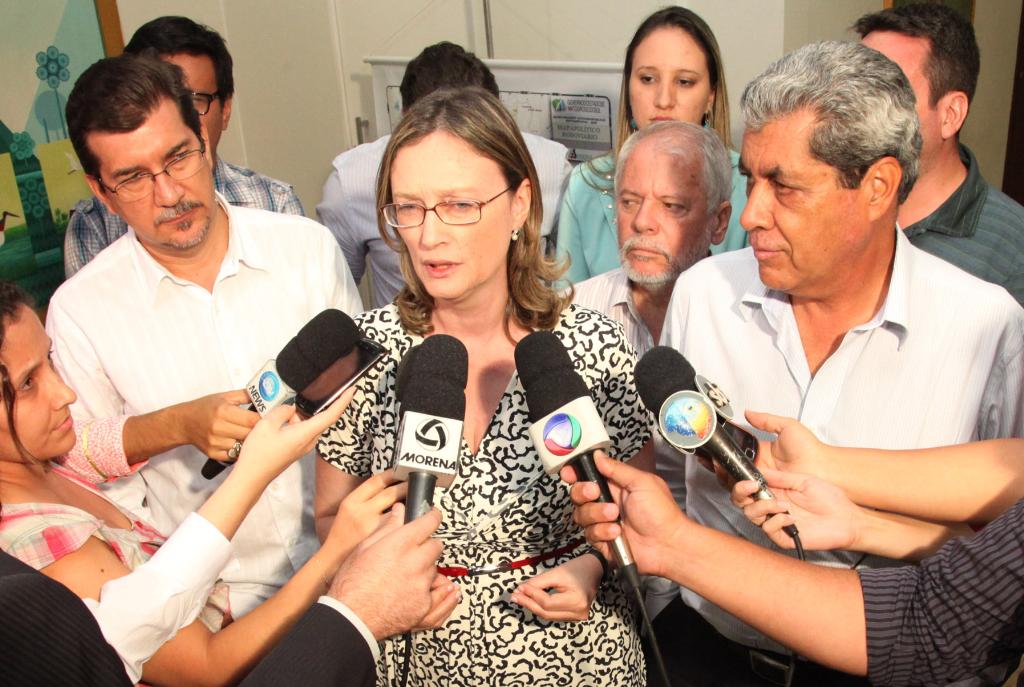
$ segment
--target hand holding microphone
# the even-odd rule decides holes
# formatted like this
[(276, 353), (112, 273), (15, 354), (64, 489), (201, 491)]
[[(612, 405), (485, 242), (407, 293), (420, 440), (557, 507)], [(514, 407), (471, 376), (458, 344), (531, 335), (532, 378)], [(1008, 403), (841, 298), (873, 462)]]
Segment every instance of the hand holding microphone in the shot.
[[(604, 477), (597, 469), (594, 462), (594, 450), (608, 448), (611, 443), (602, 419), (595, 406), (585, 383), (576, 371), (566, 350), (556, 335), (548, 331), (538, 331), (525, 336), (517, 345), (514, 354), (518, 373), (525, 392), (531, 424), (529, 432), (546, 472), (556, 475), (567, 464), (575, 469), (578, 479), (596, 483), (601, 491), (600, 502), (614, 503)], [(636, 589), (639, 585), (639, 576), (628, 542), (620, 536), (611, 541), (611, 548), (626, 583)]]
[[(359, 329), (351, 318), (340, 310), (329, 308), (316, 315), (284, 346), (275, 360), (268, 361), (256, 374), (247, 386), (245, 398), (238, 398), (238, 402), (251, 401), (247, 407), (236, 409), (235, 414), (248, 421), (247, 433), (261, 416), (284, 404), (294, 401), (300, 417), (310, 417), (324, 410), (357, 378), (370, 367), (383, 351), (377, 344), (362, 337)], [(202, 468), (202, 476), (210, 480), (231, 464), (211, 457)], [(227, 459), (237, 458), (244, 435), (237, 432), (227, 434), (236, 439), (234, 446), (227, 451)]]
[[(636, 366), (635, 379), (637, 390), (645, 406), (656, 415), (659, 431), (668, 443), (680, 451), (696, 453), (720, 466), (737, 482), (749, 480), (758, 484), (753, 497), (758, 500), (770, 500), (775, 498), (761, 473), (754, 465), (757, 442), (752, 435), (719, 417), (723, 410), (727, 419), (732, 414), (727, 400), (716, 386), (697, 376), (692, 366), (677, 350), (664, 346), (657, 346), (646, 353)], [(788, 524), (783, 530), (796, 541), (798, 536), (796, 525)], [(741, 446), (737, 441), (737, 437), (747, 445)], [(702, 391), (709, 391), (710, 397)]]

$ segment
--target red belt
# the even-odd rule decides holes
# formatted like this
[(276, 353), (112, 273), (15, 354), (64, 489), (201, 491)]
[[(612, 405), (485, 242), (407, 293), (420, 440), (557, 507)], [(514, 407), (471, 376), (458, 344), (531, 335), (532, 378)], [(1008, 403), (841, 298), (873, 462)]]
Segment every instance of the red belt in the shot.
[(443, 566), (437, 566), (437, 571), (444, 576), (451, 577), (473, 576), (507, 571), (529, 566), (534, 566), (538, 564), (570, 552), (586, 542), (581, 538), (575, 540), (564, 546), (551, 551), (515, 561), (503, 561), (494, 565), (470, 567), (454, 566), (447, 567)]

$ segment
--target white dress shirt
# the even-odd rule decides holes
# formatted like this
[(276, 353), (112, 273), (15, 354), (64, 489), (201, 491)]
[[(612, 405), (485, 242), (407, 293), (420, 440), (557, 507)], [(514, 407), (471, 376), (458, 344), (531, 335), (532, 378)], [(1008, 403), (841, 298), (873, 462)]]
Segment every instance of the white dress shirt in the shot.
[[(939, 446), (990, 438), (1024, 436), (1024, 311), (1002, 287), (989, 284), (911, 245), (899, 231), (889, 290), (881, 309), (869, 322), (851, 329), (837, 348), (812, 377), (788, 295), (764, 287), (751, 248), (720, 255), (698, 262), (677, 280), (661, 341), (681, 351), (700, 374), (717, 383), (728, 396), (741, 424), (746, 408), (799, 418), (822, 440), (835, 445), (903, 449)], [(659, 467), (688, 514), (696, 521), (769, 547), (768, 539), (731, 504), (728, 493), (698, 462), (674, 453), (672, 469), (659, 459)], [(683, 598), (726, 636), (747, 645), (779, 650), (778, 646), (697, 595), (683, 589)], [(889, 564), (887, 560), (850, 552), (809, 553), (809, 559), (828, 565), (850, 567), (860, 562), (873, 567)]]
[[(377, 220), (376, 187), (377, 174), (390, 136), (384, 136), (372, 142), (359, 145), (338, 155), (332, 162), (333, 169), (324, 184), (322, 201), (316, 208), (318, 219), (334, 233), (357, 283), (362, 279), (369, 255), (374, 309), (390, 304), (404, 285), (397, 252), (388, 247), (380, 237)], [(543, 213), (541, 235), (546, 237), (554, 226), (561, 203), (562, 191), (572, 167), (568, 160), (568, 151), (562, 144), (523, 131), (523, 137), (535, 165), (542, 193)]]
[(646, 325), (635, 309), (629, 285), (629, 281), (624, 269), (621, 267), (593, 277), (575, 285), (573, 303), (595, 310), (622, 324), (627, 339), (634, 349), (638, 360), (655, 345), (651, 334)]
[[(50, 303), (46, 327), (53, 341), (55, 365), (79, 397), (71, 411), (77, 419), (143, 414), (217, 392), (239, 389), (314, 315), (332, 306), (354, 315), (361, 309), (358, 293), (335, 241), (323, 227), (306, 218), (229, 205), (217, 196), (229, 219), (229, 245), (212, 293), (197, 285), (171, 275), (148, 254), (130, 230), (57, 290)], [(313, 454), (286, 469), (268, 488), (232, 539), (236, 562), (223, 571), (223, 580), (231, 585), (231, 612), (237, 616), (249, 611), (293, 575), (317, 547), (312, 518)], [(207, 458), (193, 446), (182, 446), (152, 458), (139, 472), (107, 486), (107, 493), (126, 509), (147, 519), (160, 531), (170, 532), (203, 503), (225, 476), (207, 481), (199, 473)]]

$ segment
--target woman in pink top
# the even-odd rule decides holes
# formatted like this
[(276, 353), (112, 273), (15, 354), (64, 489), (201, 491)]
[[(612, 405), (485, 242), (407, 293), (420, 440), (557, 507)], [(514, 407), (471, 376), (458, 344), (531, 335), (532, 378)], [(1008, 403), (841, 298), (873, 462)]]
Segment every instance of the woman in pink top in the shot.
[[(69, 452), (75, 444), (75, 431), (69, 409), (76, 396), (55, 371), (49, 359), (50, 340), (26, 296), (14, 283), (0, 281), (0, 502), (0, 547), (68, 587), (81, 598), (99, 599), (102, 586), (146, 561), (165, 539), (160, 534), (107, 499), (92, 486), (51, 462)], [(385, 476), (340, 509), (335, 525), (319, 550), (274, 596), (248, 615), (232, 623), (226, 612), (226, 594), (216, 588), (199, 620), (184, 627), (143, 666), (143, 681), (156, 684), (224, 684), (238, 682), (323, 592), (343, 559), (378, 523), (380, 514), (402, 497), (404, 489)], [(300, 423), (285, 406), (274, 411), (256, 426), (245, 442), (238, 465), (198, 513), (229, 539), (268, 483), (296, 459), (311, 449), (316, 438), (338, 418), (352, 396), (348, 392), (326, 412)]]

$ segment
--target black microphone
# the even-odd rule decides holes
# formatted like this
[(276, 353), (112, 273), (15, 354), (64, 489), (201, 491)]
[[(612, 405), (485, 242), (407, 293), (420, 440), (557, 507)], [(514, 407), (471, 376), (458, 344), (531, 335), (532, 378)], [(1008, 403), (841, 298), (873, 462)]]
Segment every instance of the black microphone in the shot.
[[(609, 447), (611, 443), (602, 418), (596, 408), (585, 383), (576, 371), (566, 350), (556, 335), (548, 331), (538, 331), (525, 336), (516, 346), (514, 355), (520, 380), (525, 391), (531, 425), (528, 430), (547, 474), (557, 474), (564, 465), (569, 464), (575, 469), (579, 480), (596, 482), (600, 489), (599, 502), (614, 503), (607, 482), (594, 463), (593, 450)], [(633, 588), (638, 588), (640, 577), (627, 541), (621, 534), (610, 545), (626, 582)]]
[[(758, 491), (753, 495), (756, 500), (775, 499), (765, 479), (753, 462), (757, 452), (740, 448), (730, 431), (746, 434), (753, 443), (756, 439), (737, 426), (730, 423), (732, 413), (727, 400), (717, 386), (698, 376), (690, 363), (677, 350), (664, 346), (656, 346), (646, 353), (637, 364), (634, 373), (636, 387), (643, 403), (657, 418), (659, 431), (668, 443), (682, 452), (693, 452), (718, 464), (736, 481), (753, 480), (758, 484)], [(794, 539), (799, 534), (795, 525), (788, 525), (783, 530)]]
[(457, 338), (436, 333), (404, 355), (396, 375), (396, 396), (399, 400), (401, 416), (396, 454), (395, 477), (409, 483), (406, 505), (405, 521), (409, 522), (432, 509), (434, 487), (449, 487), (457, 473), (465, 413), (465, 389), (468, 373), (468, 354), (463, 344)]
[[(245, 409), (258, 412), (262, 417), (278, 406), (295, 400), (296, 390), (305, 389), (317, 379), (319, 375), (341, 357), (350, 353), (359, 341), (361, 334), (359, 328), (348, 315), (338, 309), (330, 308), (319, 313), (303, 326), (296, 335), (286, 343), (276, 359), (268, 361), (245, 387), (251, 402)], [(209, 458), (200, 472), (207, 479), (212, 479), (234, 463), (221, 461)]]

